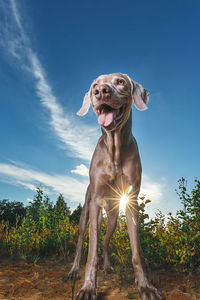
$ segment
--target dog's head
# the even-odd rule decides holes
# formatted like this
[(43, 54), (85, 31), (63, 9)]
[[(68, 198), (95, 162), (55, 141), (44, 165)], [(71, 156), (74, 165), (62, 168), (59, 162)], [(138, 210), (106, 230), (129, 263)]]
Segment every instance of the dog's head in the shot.
[(97, 115), (99, 124), (106, 130), (113, 130), (125, 123), (129, 115), (131, 108), (132, 101), (133, 101), (137, 109), (142, 110), (148, 109), (146, 105), (149, 99), (147, 90), (145, 89), (139, 84), (131, 79), (128, 75), (119, 73), (112, 73), (114, 74), (103, 75), (99, 76), (92, 84), (89, 91), (85, 95), (81, 109), (76, 113), (80, 116), (84, 116), (88, 111), (91, 104), (94, 111)]

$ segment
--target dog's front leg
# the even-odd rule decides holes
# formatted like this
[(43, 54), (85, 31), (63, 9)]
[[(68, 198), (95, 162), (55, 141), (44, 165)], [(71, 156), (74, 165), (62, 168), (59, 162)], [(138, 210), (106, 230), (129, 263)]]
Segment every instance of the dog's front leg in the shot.
[(81, 257), (81, 253), (83, 244), (84, 236), (86, 230), (89, 217), (89, 205), (91, 197), (90, 188), (90, 184), (87, 189), (86, 195), (85, 198), (85, 203), (82, 209), (82, 210), (79, 223), (79, 236), (76, 248), (76, 253), (72, 268), (71, 269), (68, 275), (68, 278), (71, 279), (78, 279), (79, 273), (80, 261)]
[(98, 253), (97, 255), (98, 244), (99, 234), (101, 219), (102, 211), (95, 200), (92, 198), (89, 207), (90, 231), (89, 234), (89, 246), (88, 255), (85, 274), (85, 281), (83, 286), (79, 292), (76, 297), (76, 300), (80, 300), (87, 299), (95, 300), (96, 298), (96, 289), (97, 285), (96, 283), (97, 275)]
[(138, 213), (137, 200), (132, 200), (132, 204), (127, 206), (126, 210), (126, 214), (128, 231), (130, 239), (132, 251), (132, 261), (134, 269), (135, 277), (135, 281), (138, 287), (140, 293), (143, 300), (160, 300), (164, 299), (162, 297), (156, 288), (151, 284), (150, 284), (144, 271), (140, 255), (140, 244), (139, 240), (138, 223)]

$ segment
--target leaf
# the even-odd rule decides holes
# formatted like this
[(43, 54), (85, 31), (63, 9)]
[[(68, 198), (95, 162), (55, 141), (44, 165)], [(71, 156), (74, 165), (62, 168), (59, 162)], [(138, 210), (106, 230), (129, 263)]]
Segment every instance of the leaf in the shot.
[(145, 202), (145, 204), (150, 203), (152, 201), (149, 199), (148, 198)]

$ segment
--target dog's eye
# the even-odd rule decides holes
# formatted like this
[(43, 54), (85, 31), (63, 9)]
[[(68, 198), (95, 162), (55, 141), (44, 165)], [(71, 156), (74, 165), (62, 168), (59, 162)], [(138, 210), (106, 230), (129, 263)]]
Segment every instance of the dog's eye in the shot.
[(122, 79), (117, 79), (117, 85), (125, 85), (125, 81)]
[(92, 86), (92, 88), (95, 88), (97, 85), (97, 83), (94, 83)]

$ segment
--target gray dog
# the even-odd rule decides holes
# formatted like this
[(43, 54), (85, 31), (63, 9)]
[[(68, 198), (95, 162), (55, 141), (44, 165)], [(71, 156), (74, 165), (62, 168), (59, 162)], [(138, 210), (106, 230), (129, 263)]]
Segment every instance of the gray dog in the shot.
[(94, 111), (98, 117), (98, 122), (101, 126), (102, 130), (102, 135), (99, 140), (93, 155), (90, 167), (90, 183), (87, 189), (85, 201), (80, 220), (80, 233), (77, 245), (75, 260), (69, 275), (70, 278), (77, 278), (78, 276), (83, 240), (87, 224), (89, 218), (90, 224), (89, 248), (85, 274), (85, 281), (83, 286), (77, 295), (75, 300), (96, 299), (96, 286), (98, 257), (97, 253), (100, 228), (102, 216), (102, 206), (105, 210), (108, 218), (107, 232), (103, 244), (104, 269), (106, 272), (113, 271), (109, 261), (108, 248), (110, 239), (115, 230), (119, 211), (119, 195), (123, 193), (129, 195), (129, 201), (126, 207), (126, 214), (127, 224), (132, 250), (132, 261), (134, 269), (136, 283), (143, 300), (160, 300), (163, 298), (158, 291), (148, 280), (143, 267), (140, 255), (140, 248), (138, 230), (138, 216), (137, 199), (140, 188), (142, 169), (137, 144), (131, 130), (132, 124), (132, 114), (131, 107), (133, 102), (138, 110), (143, 110), (147, 109), (148, 95), (147, 91), (139, 84), (131, 79), (127, 75), (118, 73), (99, 76), (92, 84), (88, 93), (85, 95), (82, 106), (77, 114), (83, 117), (88, 111), (91, 104)]

